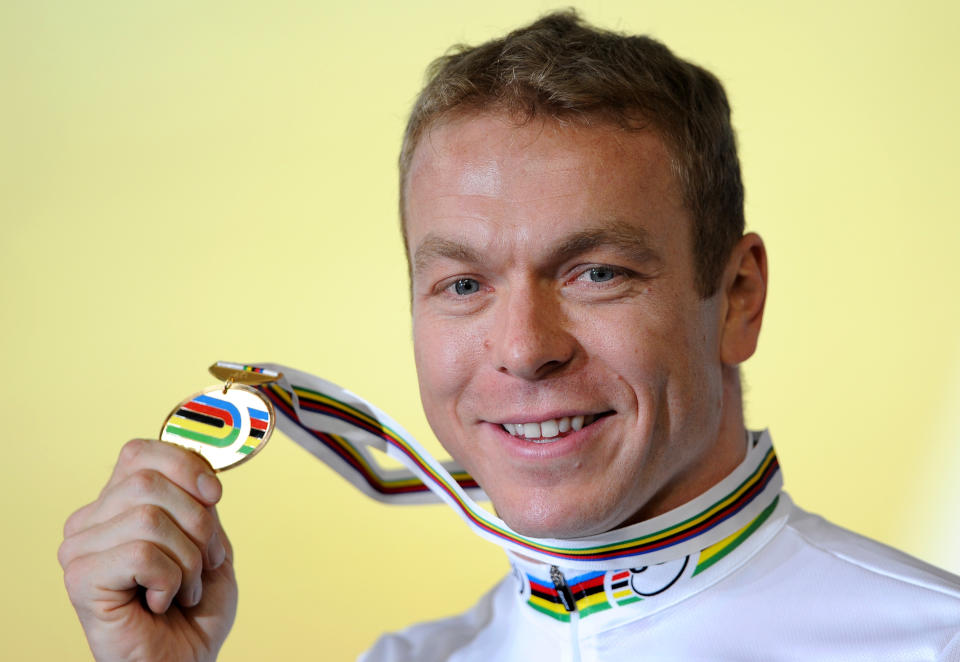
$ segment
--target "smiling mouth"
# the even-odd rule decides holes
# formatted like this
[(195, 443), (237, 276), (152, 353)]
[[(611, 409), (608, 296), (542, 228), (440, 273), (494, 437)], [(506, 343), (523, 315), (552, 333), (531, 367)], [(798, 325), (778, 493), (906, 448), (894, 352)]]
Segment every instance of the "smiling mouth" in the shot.
[(516, 423), (505, 423), (500, 426), (512, 436), (534, 443), (549, 443), (554, 442), (572, 432), (576, 432), (602, 418), (613, 414), (613, 411), (608, 411), (598, 414), (591, 414), (551, 419), (538, 422)]

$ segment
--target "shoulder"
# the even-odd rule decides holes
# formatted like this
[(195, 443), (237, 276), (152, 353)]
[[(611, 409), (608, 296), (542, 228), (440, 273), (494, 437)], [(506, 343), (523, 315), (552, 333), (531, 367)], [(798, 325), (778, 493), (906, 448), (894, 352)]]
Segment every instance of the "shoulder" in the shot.
[(755, 633), (769, 633), (784, 650), (810, 650), (809, 659), (829, 660), (866, 659), (960, 660), (960, 577), (838, 526), (794, 506), (785, 493), (785, 518), (770, 539), (734, 572), (701, 593), (688, 607), (699, 613), (733, 613)]
[(796, 544), (819, 562), (813, 566), (825, 571), (833, 571), (855, 581), (904, 594), (956, 602), (960, 610), (960, 577), (938, 568), (893, 548), (833, 524), (819, 516), (805, 511), (794, 505), (783, 532), (787, 536), (793, 536)]
[(401, 631), (385, 634), (379, 638), (372, 648), (358, 658), (358, 662), (431, 662), (450, 659), (456, 652), (475, 640), (486, 630), (493, 627), (498, 618), (505, 618), (504, 607), (512, 604), (513, 583), (511, 577), (507, 576), (488, 592), (468, 611), (455, 616), (413, 625)]
[(853, 659), (866, 653), (875, 659), (960, 660), (960, 578), (890, 547), (833, 524), (791, 504), (786, 521), (769, 543), (725, 583), (718, 584), (716, 596), (724, 600), (724, 606), (747, 615), (757, 628), (777, 632), (782, 639), (807, 646), (815, 642), (824, 652), (816, 659)]

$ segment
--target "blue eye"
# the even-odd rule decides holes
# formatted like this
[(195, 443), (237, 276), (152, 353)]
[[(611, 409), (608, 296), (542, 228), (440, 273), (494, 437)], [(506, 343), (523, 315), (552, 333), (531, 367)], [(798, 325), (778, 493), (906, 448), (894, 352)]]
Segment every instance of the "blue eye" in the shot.
[(477, 280), (469, 278), (464, 278), (456, 281), (453, 286), (456, 294), (463, 296), (473, 294), (479, 291), (480, 287)]
[(590, 269), (587, 272), (590, 282), (604, 282), (612, 280), (617, 275), (614, 269), (607, 267), (594, 267)]

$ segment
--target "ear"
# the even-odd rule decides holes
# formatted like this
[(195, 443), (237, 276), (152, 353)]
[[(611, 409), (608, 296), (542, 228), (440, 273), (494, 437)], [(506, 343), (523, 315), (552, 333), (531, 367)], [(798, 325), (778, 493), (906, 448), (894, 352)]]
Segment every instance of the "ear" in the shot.
[(720, 347), (722, 363), (726, 365), (738, 365), (750, 357), (755, 351), (763, 317), (768, 280), (767, 273), (767, 257), (762, 239), (756, 233), (749, 233), (741, 238), (731, 253), (722, 281), (724, 305), (722, 309), (724, 314)]

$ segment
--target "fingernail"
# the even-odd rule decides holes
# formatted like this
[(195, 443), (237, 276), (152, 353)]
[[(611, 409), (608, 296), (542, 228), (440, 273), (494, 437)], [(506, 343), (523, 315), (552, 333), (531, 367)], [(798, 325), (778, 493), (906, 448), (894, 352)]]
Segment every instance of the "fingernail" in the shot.
[(195, 606), (199, 604), (201, 600), (202, 596), (202, 585), (198, 584), (193, 590), (192, 595), (192, 603), (188, 606)]
[(211, 568), (215, 569), (221, 565), (225, 558), (225, 548), (220, 539), (218, 533), (212, 541), (210, 551)]
[(209, 502), (213, 503), (217, 502), (221, 494), (221, 487), (219, 482), (212, 473), (200, 473), (197, 479), (197, 487), (203, 498)]

